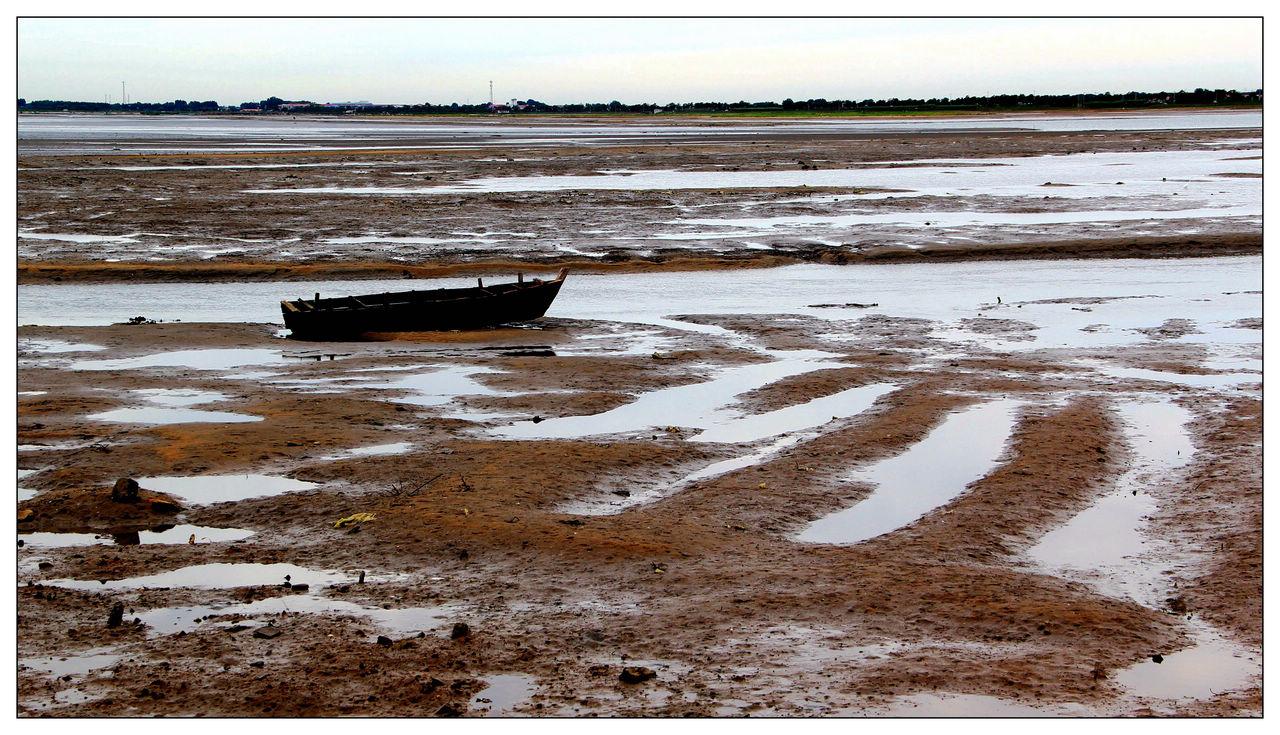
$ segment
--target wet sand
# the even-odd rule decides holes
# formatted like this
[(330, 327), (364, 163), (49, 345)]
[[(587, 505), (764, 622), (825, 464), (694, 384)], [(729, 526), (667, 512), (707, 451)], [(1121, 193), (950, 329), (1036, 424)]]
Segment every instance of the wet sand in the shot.
[[(1259, 668), (1211, 695), (1182, 699), (1150, 693), (1127, 677), (1158, 654), (1171, 668), (1215, 633), (1256, 663), (1261, 658), (1261, 375), (1231, 382), (1208, 348), (1179, 338), (1207, 327), (1173, 313), (1136, 339), (1099, 349), (987, 348), (927, 320), (853, 310), (833, 321), (792, 314), (695, 314), (667, 327), (549, 316), (535, 326), (459, 334), (390, 335), (363, 344), (282, 341), (278, 325), (194, 323), (19, 328), (18, 460), (21, 531), (103, 535), (85, 546), (24, 545), (18, 552), (19, 714), (66, 716), (445, 716), (454, 715), (789, 716), (977, 714), (1260, 716), (1263, 707)], [(19, 219), (47, 210), (61, 232), (84, 220), (55, 198), (79, 185), (121, 228), (288, 239), (353, 220), (424, 235), (408, 203), (375, 203), (362, 208), (247, 202), (230, 190), (257, 184), (194, 174), (183, 186), (209, 187), (209, 202), (164, 215), (144, 202), (161, 180), (122, 175), (117, 185), (22, 170)], [(1153, 578), (1139, 600), (1107, 594), (1089, 578), (1039, 567), (1030, 549), (1119, 486), (1144, 456), (1124, 418), (1131, 402), (1181, 406), (1194, 456), (1175, 472), (1151, 472), (1134, 494), (1156, 505), (1144, 533), (1154, 544)], [(809, 524), (870, 497), (876, 488), (859, 472), (903, 454), (968, 411), (999, 400), (1013, 407), (1000, 453), (958, 494), (903, 526), (855, 545), (798, 541)], [(89, 246), (56, 252), (21, 249), (20, 281), (288, 279), (490, 272), (507, 268), (515, 254), (489, 251), (397, 264), (357, 255), (320, 262), (230, 258), (104, 263)], [(1196, 234), (1037, 240), (960, 249), (888, 247), (898, 258), (1257, 254), (1261, 233), (1207, 225)], [(948, 136), (831, 142), (784, 152), (787, 157), (892, 156), (896, 145), (961, 147), (967, 157), (1088, 146), (1189, 145), (1208, 133), (1120, 133), (1109, 135)], [(604, 414), (653, 393), (761, 371), (785, 358), (798, 362), (792, 374), (757, 379), (702, 420), (677, 411), (616, 433), (544, 438), (573, 417)], [(874, 400), (750, 442), (703, 441), (698, 434), (725, 417), (785, 419), (784, 411), (848, 391), (883, 387)], [(695, 247), (658, 257), (626, 255), (594, 267), (636, 270), (776, 265), (810, 258), (796, 252), (704, 252)], [(306, 489), (205, 505), (146, 478), (228, 476), (228, 493), (247, 496), (258, 472), (316, 484)], [(965, 330), (1014, 344), (1038, 332), (1017, 310), (1027, 304), (988, 304), (965, 317)], [(252, 531), (248, 538), (124, 544), (112, 538), (173, 524)], [(218, 411), (226, 422), (132, 423), (92, 417), (134, 407)], [(1083, 294), (1055, 308), (1098, 311), (1096, 331), (1133, 329)], [(216, 369), (144, 357), (209, 349), (229, 363)], [(560, 223), (633, 210), (627, 201), (610, 210), (533, 208)], [(709, 165), (733, 150), (673, 148), (685, 166)], [(456, 203), (461, 219), (489, 219), (502, 197)], [(122, 476), (142, 480), (138, 502), (112, 502), (111, 485)], [(238, 566), (220, 583), (213, 564), (269, 565), (262, 580)], [(1250, 354), (1260, 359), (1261, 312), (1233, 329), (1259, 335)], [(176, 571), (144, 586), (93, 584)], [(513, 201), (510, 209), (503, 230), (535, 211)], [(745, 457), (741, 466), (698, 477), (707, 467)], [(600, 159), (566, 164), (565, 172), (597, 170)], [(447, 153), (450, 167), (478, 166), (462, 153)], [(629, 684), (628, 666), (656, 676)], [(502, 438), (514, 426), (534, 438)], [(336, 528), (356, 512), (374, 516)]]

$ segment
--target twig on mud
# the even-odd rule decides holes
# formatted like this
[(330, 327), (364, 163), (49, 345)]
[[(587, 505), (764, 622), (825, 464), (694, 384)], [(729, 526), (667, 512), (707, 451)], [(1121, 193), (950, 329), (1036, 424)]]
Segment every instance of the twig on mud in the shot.
[(431, 483), (443, 476), (443, 472), (433, 477), (420, 483), (411, 490), (407, 490), (396, 484), (391, 485), (388, 493), (395, 497), (414, 497), (422, 489)]

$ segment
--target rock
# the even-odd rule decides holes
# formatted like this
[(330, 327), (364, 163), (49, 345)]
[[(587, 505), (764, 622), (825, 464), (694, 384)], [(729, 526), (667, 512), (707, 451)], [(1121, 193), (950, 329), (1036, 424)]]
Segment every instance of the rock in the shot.
[(294, 592), (307, 592), (309, 589), (309, 584), (305, 583), (297, 583), (292, 585), (291, 590)]
[(631, 493), (626, 490), (615, 490), (611, 493), (621, 497), (630, 497)]
[(471, 635), (471, 630), (468, 624), (464, 622), (459, 622), (454, 624), (451, 634), (451, 639), (457, 639), (467, 637)]
[(152, 512), (163, 513), (178, 513), (182, 508), (177, 504), (168, 500), (158, 498), (148, 499), (149, 508)]
[(111, 492), (111, 501), (121, 503), (136, 503), (139, 499), (140, 486), (133, 478), (120, 478), (115, 483)]
[(636, 684), (656, 678), (657, 676), (656, 672), (646, 667), (640, 666), (629, 666), (624, 668), (619, 676), (619, 680), (624, 683), (631, 684)]
[(122, 602), (115, 602), (110, 611), (107, 623), (107, 628), (115, 628), (120, 626), (123, 621), (124, 607)]
[(25, 508), (23, 509), (19, 509), (17, 513), (17, 520), (19, 523), (31, 521), (36, 517), (35, 511), (29, 508)]
[(452, 703), (447, 703), (439, 708), (435, 713), (437, 716), (444, 717), (459, 717), (464, 714), (464, 710)]
[(391, 638), (381, 635), (377, 637), (376, 643), (381, 646), (387, 647), (391, 646), (393, 642)]
[(253, 632), (253, 637), (261, 639), (273, 639), (281, 635), (282, 630), (271, 626), (267, 626), (258, 629)]
[(42, 561), (38, 563), (38, 568), (42, 570), (48, 570), (53, 568), (53, 563), (48, 561)]
[(1151, 657), (1153, 662), (1157, 664), (1161, 664), (1165, 658), (1160, 654), (1156, 654)]

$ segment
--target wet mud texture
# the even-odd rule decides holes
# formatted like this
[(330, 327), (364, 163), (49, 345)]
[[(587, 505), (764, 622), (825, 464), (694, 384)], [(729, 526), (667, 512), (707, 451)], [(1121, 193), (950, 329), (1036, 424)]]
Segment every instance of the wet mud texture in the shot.
[[(1185, 714), (1225, 716), (1261, 714), (1261, 682), (1197, 702), (1154, 702), (1129, 695), (1114, 673), (1189, 645), (1184, 616), (1196, 615), (1249, 647), (1261, 643), (1261, 384), (1220, 392), (1108, 377), (1080, 368), (1064, 350), (929, 358), (955, 352), (921, 325), (858, 317), (815, 330), (802, 319), (700, 316), (740, 338), (671, 330), (662, 358), (629, 349), (625, 336), (600, 323), (548, 319), (534, 347), (516, 329), (319, 349), (278, 339), (269, 325), (142, 324), (94, 328), (21, 327), (18, 336), (102, 345), (94, 360), (181, 349), (268, 347), (297, 358), (225, 372), (179, 367), (91, 372), (75, 369), (76, 354), (20, 354), (17, 428), (22, 486), (39, 492), (19, 504), (20, 530), (98, 533), (176, 523), (253, 530), (242, 542), (20, 547), (17, 599), (18, 713), (39, 716), (478, 716), (496, 704), (488, 685), (500, 674), (523, 674), (530, 687), (503, 711), (532, 716), (810, 716), (884, 713), (898, 697), (931, 692), (983, 695), (1047, 710), (1065, 706), (1100, 715)], [(829, 422), (750, 466), (693, 483), (679, 483), (691, 471), (759, 447), (692, 441), (693, 430), (666, 422), (620, 435), (504, 442), (488, 431), (514, 422), (602, 412), (655, 388), (705, 381), (719, 369), (765, 360), (756, 347), (828, 349), (838, 365), (785, 379), (739, 396), (733, 407), (747, 415), (774, 410), (857, 386), (884, 383), (896, 386), (862, 414)], [(1167, 579), (1166, 607), (1146, 607), (1037, 570), (1024, 551), (1110, 489), (1132, 458), (1116, 402), (1134, 398), (1174, 401), (1191, 411), (1195, 459), (1153, 491), (1161, 501), (1150, 531), (1191, 559)], [(865, 498), (872, 488), (847, 476), (852, 469), (904, 452), (964, 407), (1006, 397), (1022, 402), (1000, 461), (958, 497), (903, 528), (854, 546), (798, 543), (793, 537), (810, 522)], [(110, 500), (117, 477), (274, 473), (317, 483), (315, 489), (207, 506), (174, 497), (176, 513)], [(67, 589), (52, 580), (115, 580), (212, 563), (282, 563), (338, 572), (342, 581), (301, 590), (280, 581), (223, 588)], [(87, 415), (136, 402), (131, 391), (162, 388), (217, 391), (227, 398), (206, 408), (262, 418), (253, 423), (144, 425), (92, 421)], [(425, 367), (466, 369), (483, 388), (439, 406), (414, 404), (412, 394), (362, 387), (360, 375), (384, 382)], [(371, 617), (289, 612), (289, 601), (304, 598), (380, 610), (448, 606), (416, 629), (385, 630)], [(159, 609), (229, 604), (283, 598), (284, 612), (193, 618), (164, 634), (134, 620)], [(1152, 337), (1138, 349), (1087, 357), (1199, 369), (1195, 353)], [(84, 655), (109, 659), (65, 674), (48, 674), (39, 661)], [(355, 447), (409, 442), (406, 453), (329, 459)], [(614, 512), (583, 516), (567, 508), (593, 501)], [(980, 328), (1018, 334), (1023, 324), (989, 320)], [(338, 519), (369, 512), (374, 518), (335, 529)], [(655, 500), (620, 505), (650, 490)]]
[[(892, 191), (891, 187), (820, 187), (475, 192), (393, 196), (326, 193), (262, 194), (254, 190), (378, 187), (396, 189), (456, 184), (482, 178), (589, 175), (636, 170), (763, 172), (916, 165), (921, 159), (964, 160), (1106, 152), (1203, 151), (1207, 143), (1225, 150), (1257, 148), (1257, 130), (1050, 133), (1008, 131), (918, 135), (758, 136), (736, 142), (698, 141), (620, 146), (485, 147), (479, 150), (430, 149), (178, 155), (23, 156), (17, 171), (17, 222), (21, 232), (116, 238), (84, 242), (20, 237), (17, 270), (20, 283), (86, 280), (243, 280), (428, 277), (568, 265), (579, 271), (727, 268), (807, 262), (846, 263), (996, 258), (1165, 257), (1258, 253), (1262, 242), (1261, 226), (1227, 219), (1081, 223), (1016, 227), (964, 227), (949, 233), (936, 227), (868, 224), (829, 228), (804, 236), (784, 227), (771, 234), (720, 239), (672, 223), (683, 217), (724, 219), (906, 212), (1071, 212), (1083, 206), (1047, 181), (1042, 195), (1011, 199), (977, 194), (838, 200), (826, 196)], [(1169, 209), (1177, 199), (1125, 197), (1119, 181), (1113, 202), (1087, 207)]]

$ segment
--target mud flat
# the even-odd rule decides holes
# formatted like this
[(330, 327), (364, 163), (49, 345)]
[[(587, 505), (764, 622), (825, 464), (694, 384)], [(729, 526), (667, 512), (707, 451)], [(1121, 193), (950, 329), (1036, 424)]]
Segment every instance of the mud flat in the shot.
[[(1261, 308), (1258, 258), (798, 267), (762, 272), (571, 276), (562, 307), (534, 326), (363, 343), (303, 343), (283, 338), (278, 323), (209, 321), (220, 301), (186, 288), (202, 308), (176, 323), (19, 327), (18, 465), (21, 502), (18, 604), (20, 712), (53, 715), (512, 715), (1258, 715), (1261, 711)], [(874, 509), (885, 491), (916, 495), (892, 524), (851, 536), (811, 534), (827, 519)], [(674, 297), (688, 281), (751, 275), (757, 299)], [(111, 485), (122, 475), (140, 479), (139, 503), (111, 502)], [(1111, 557), (1072, 552), (1097, 532), (1119, 545)], [(50, 289), (115, 289), (114, 284), (25, 288), (34, 315)], [(861, 280), (876, 305), (835, 302)], [(166, 284), (132, 286), (140, 300)], [(107, 627), (114, 604), (123, 622)]]
[(1256, 111), (1173, 115), (973, 117), (909, 121), (688, 121), (656, 117), (594, 126), (581, 120), (483, 121), (212, 121), (213, 131), (162, 119), (135, 122), (112, 116), (22, 116), (19, 121), (18, 272), (20, 283), (64, 280), (244, 280), (421, 277), (508, 270), (515, 265), (601, 270), (680, 270), (822, 262), (930, 261), (974, 258), (1155, 257), (1257, 253), (1261, 246), (1261, 117)]

